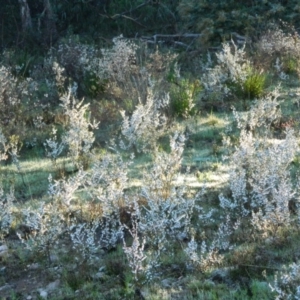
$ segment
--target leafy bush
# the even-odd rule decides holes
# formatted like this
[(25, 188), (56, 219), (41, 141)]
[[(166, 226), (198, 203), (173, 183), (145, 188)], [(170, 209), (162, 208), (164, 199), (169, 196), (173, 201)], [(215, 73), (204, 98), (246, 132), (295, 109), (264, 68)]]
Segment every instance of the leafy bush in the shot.
[(191, 81), (193, 80), (185, 79), (181, 78), (180, 74), (180, 70), (178, 68), (176, 64), (173, 70), (171, 70), (168, 76), (168, 79), (172, 85), (170, 89), (170, 108), (173, 115), (183, 117), (187, 117), (195, 114), (196, 110), (195, 105), (196, 105), (195, 101), (197, 96), (201, 90), (200, 82), (197, 80)]
[(265, 87), (266, 77), (263, 73), (255, 71), (253, 71), (247, 76), (246, 80), (242, 83), (242, 90), (244, 94), (244, 97), (246, 97), (250, 99), (259, 98), (263, 95), (264, 89)]

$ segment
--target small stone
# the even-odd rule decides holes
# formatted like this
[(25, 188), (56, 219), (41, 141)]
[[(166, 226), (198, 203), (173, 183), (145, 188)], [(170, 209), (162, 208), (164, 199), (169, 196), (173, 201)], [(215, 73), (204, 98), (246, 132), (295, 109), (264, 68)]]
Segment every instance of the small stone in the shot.
[(140, 292), (143, 298), (146, 299), (150, 298), (150, 293), (148, 288), (142, 287), (144, 288), (141, 288)]
[(53, 262), (57, 262), (59, 259), (57, 255), (51, 254), (50, 256), (50, 260), (53, 264)]
[(0, 252), (5, 251), (9, 250), (8, 249), (7, 245), (1, 245), (0, 248)]
[(165, 280), (164, 278), (161, 282), (161, 283), (164, 288), (168, 288), (171, 287), (171, 279), (167, 278)]
[(44, 298), (42, 299), (47, 299), (48, 295), (47, 291), (43, 290), (40, 290), (39, 293), (40, 293), (40, 297)]
[(213, 282), (222, 283), (228, 283), (229, 281), (229, 273), (230, 269), (225, 268), (221, 269), (223, 268), (219, 269), (217, 269), (212, 272), (211, 275), (211, 279)]
[(27, 268), (33, 270), (39, 269), (40, 266), (39, 263), (33, 263), (29, 265), (27, 265)]
[(32, 295), (31, 297), (30, 295), (26, 297), (26, 300), (31, 300), (32, 299)]
[(8, 253), (8, 247), (6, 245), (2, 245), (1, 247), (0, 245), (0, 257), (3, 257), (7, 255)]
[(103, 278), (105, 274), (103, 272), (99, 272), (94, 275), (94, 279), (99, 279)]
[(3, 285), (5, 286), (0, 287), (0, 291), (2, 291), (12, 288), (11, 285), (7, 284)]
[(184, 241), (188, 240), (188, 236), (186, 232), (181, 232), (177, 234), (176, 237), (179, 241)]
[(47, 292), (52, 291), (58, 288), (60, 283), (60, 280), (59, 279), (53, 282), (48, 284), (46, 288), (46, 290), (49, 291)]

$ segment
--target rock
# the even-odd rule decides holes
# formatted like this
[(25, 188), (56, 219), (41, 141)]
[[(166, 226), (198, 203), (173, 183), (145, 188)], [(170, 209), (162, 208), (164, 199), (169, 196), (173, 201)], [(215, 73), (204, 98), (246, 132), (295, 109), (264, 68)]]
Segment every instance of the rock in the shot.
[(150, 299), (150, 293), (148, 288), (144, 287), (143, 286), (140, 290), (140, 292), (142, 296), (143, 297), (145, 298), (143, 299)]
[(7, 245), (1, 245), (0, 248), (0, 252), (5, 251), (9, 250), (8, 249)]
[(54, 290), (58, 288), (60, 284), (60, 280), (58, 278), (57, 280), (53, 282), (48, 284), (46, 288), (46, 292), (47, 291), (49, 292)]
[(59, 259), (57, 255), (51, 254), (50, 256), (50, 260), (52, 263), (55, 262), (59, 261)]
[(27, 268), (31, 270), (35, 270), (39, 269), (40, 265), (39, 263), (33, 263), (29, 265), (27, 265)]
[(102, 279), (106, 276), (105, 275), (103, 272), (99, 272), (97, 273), (92, 277), (95, 279)]
[(0, 287), (0, 292), (3, 291), (7, 290), (12, 288), (12, 286), (8, 284), (3, 285), (5, 286)]
[(163, 279), (161, 282), (161, 285), (165, 288), (170, 288), (172, 284), (172, 279), (170, 278), (165, 278), (167, 279)]
[(185, 232), (181, 232), (177, 234), (176, 237), (179, 241), (187, 241), (189, 238), (187, 233)]
[(40, 290), (39, 293), (41, 298), (46, 299), (47, 299), (48, 295), (47, 291), (43, 290)]
[(7, 255), (8, 253), (8, 247), (6, 245), (2, 245), (1, 247), (0, 245), (0, 257), (3, 257)]
[(211, 279), (213, 282), (222, 283), (227, 283), (229, 279), (229, 270), (224, 268), (225, 269), (217, 269), (213, 271), (211, 275)]
[(26, 300), (32, 300), (32, 295), (31, 297), (30, 295), (26, 297)]

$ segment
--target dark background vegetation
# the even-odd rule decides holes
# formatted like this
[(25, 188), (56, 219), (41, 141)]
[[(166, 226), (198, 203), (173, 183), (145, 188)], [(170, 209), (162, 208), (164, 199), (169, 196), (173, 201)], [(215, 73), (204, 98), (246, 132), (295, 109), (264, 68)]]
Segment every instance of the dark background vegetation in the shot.
[[(197, 33), (202, 35), (192, 42), (192, 46), (205, 48), (209, 46), (217, 45), (221, 42), (230, 39), (234, 33), (254, 38), (262, 32), (270, 22), (279, 20), (293, 25), (298, 30), (300, 26), (300, 6), (297, 0), (286, 1), (282, 0), (259, 0), (244, 1), (228, 0), (224, 1), (214, 0), (209, 1), (203, 0), (92, 0), (27, 0), (31, 15), (32, 25), (31, 30), (23, 31), (20, 13), (20, 2), (11, 0), (0, 0), (0, 49), (11, 48), (20, 48), (27, 51), (34, 52), (44, 51), (55, 44), (58, 39), (73, 34), (79, 35), (87, 41), (94, 42), (121, 34), (129, 38), (145, 36), (151, 36), (155, 34), (174, 34)], [(46, 5), (51, 5), (52, 16), (47, 15)], [(187, 44), (191, 43), (190, 39)]]

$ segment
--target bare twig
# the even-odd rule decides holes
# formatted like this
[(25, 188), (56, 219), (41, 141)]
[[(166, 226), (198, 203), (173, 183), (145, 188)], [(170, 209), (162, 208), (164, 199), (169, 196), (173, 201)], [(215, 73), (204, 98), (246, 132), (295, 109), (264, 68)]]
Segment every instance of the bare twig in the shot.
[[(117, 14), (116, 14), (112, 16), (101, 14), (100, 15), (107, 18), (111, 19), (115, 19), (121, 17), (123, 17), (131, 19), (131, 18), (126, 16), (127, 14), (132, 13), (132, 12), (137, 10), (151, 3), (151, 2), (152, 1), (148, 0), (143, 3), (137, 6), (136, 7), (124, 12)], [(132, 20), (134, 20), (133, 18)]]

